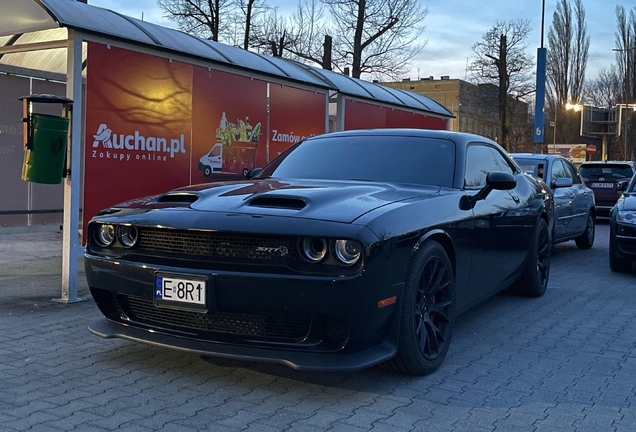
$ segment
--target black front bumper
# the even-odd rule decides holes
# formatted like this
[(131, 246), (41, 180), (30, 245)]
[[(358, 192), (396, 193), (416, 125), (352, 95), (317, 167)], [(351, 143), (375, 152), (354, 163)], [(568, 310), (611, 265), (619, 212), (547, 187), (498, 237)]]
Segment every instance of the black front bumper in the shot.
[(369, 367), (389, 359), (395, 355), (396, 346), (388, 341), (358, 352), (344, 355), (337, 353), (322, 353), (318, 355), (314, 353), (256, 347), (233, 345), (173, 336), (110, 321), (106, 319), (102, 319), (88, 326), (91, 333), (104, 338), (121, 338), (136, 342), (141, 342), (156, 346), (176, 349), (198, 354), (231, 359), (276, 363), (286, 365), (298, 370), (333, 371), (352, 371)]
[[(300, 275), (296, 276), (219, 270), (217, 264), (215, 270), (148, 264), (112, 259), (86, 253), (85, 266), (88, 283), (96, 303), (106, 319), (90, 326), (90, 332), (109, 339), (116, 337), (213, 356), (278, 363), (305, 370), (358, 370), (384, 361), (396, 354), (399, 326), (399, 307), (402, 284), (392, 285), (388, 282), (385, 261), (379, 259), (359, 273), (341, 278)], [(157, 272), (198, 275), (213, 280), (214, 289), (208, 302), (213, 307), (205, 313), (154, 307), (154, 277)], [(394, 304), (379, 308), (378, 301), (393, 296), (398, 299)]]
[(636, 226), (617, 223), (612, 231), (614, 231), (610, 234), (614, 236), (615, 250), (621, 257), (628, 259), (636, 260)]

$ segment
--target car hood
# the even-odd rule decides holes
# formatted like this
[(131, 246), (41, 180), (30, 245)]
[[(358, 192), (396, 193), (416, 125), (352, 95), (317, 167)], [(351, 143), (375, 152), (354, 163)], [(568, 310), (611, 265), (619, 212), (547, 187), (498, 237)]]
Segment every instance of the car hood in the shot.
[(259, 215), (287, 216), (350, 223), (366, 213), (395, 202), (437, 193), (440, 187), (418, 186), (406, 187), (391, 184), (353, 181), (264, 179), (258, 180), (205, 184), (181, 188), (156, 197), (140, 207), (169, 207), (171, 202), (182, 204), (186, 201), (193, 210)]

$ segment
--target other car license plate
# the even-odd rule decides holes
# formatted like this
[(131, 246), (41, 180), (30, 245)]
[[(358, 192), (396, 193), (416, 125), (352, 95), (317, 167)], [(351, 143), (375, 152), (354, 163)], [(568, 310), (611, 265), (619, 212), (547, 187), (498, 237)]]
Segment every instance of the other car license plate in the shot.
[(202, 277), (183, 275), (155, 274), (155, 288), (154, 299), (157, 306), (176, 307), (206, 311), (207, 286), (207, 279)]
[(593, 188), (601, 188), (606, 189), (613, 188), (614, 184), (612, 183), (592, 183), (591, 186)]

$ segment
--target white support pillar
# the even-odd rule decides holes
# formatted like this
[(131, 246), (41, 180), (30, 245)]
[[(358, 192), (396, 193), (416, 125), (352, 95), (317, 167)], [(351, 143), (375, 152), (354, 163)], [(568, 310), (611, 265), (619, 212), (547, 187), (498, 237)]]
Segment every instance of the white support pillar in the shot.
[(83, 247), (78, 243), (80, 200), (81, 164), (82, 126), (82, 34), (69, 28), (68, 33), (66, 97), (73, 100), (73, 108), (71, 112), (71, 125), (69, 145), (67, 151), (67, 159), (70, 163), (70, 171), (64, 179), (64, 205), (62, 267), (62, 294), (60, 302), (69, 303), (86, 300), (77, 296), (77, 262), (83, 251)]
[(342, 94), (338, 93), (336, 101), (337, 108), (336, 109), (336, 131), (345, 131), (345, 99)]

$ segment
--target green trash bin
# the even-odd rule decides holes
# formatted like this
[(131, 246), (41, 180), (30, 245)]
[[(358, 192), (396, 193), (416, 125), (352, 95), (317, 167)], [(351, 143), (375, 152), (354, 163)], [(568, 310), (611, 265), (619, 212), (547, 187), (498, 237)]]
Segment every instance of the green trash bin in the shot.
[(52, 184), (57, 184), (61, 183), (64, 169), (67, 146), (67, 141), (69, 122), (68, 118), (44, 114), (31, 113), (29, 129), (22, 171), (22, 180), (39, 183)]

